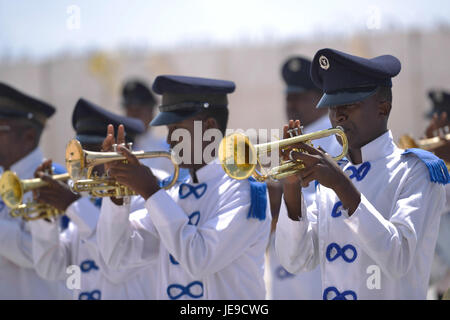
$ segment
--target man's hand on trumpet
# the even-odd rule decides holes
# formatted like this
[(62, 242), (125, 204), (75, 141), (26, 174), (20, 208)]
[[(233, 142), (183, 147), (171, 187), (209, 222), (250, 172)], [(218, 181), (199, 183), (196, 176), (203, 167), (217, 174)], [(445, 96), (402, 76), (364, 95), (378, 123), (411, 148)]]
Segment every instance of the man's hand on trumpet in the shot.
[(50, 174), (52, 166), (52, 160), (45, 160), (35, 171), (35, 177), (39, 178), (48, 183), (47, 186), (36, 189), (33, 190), (33, 198), (38, 202), (50, 205), (56, 208), (61, 211), (66, 211), (69, 206), (74, 202), (80, 198), (80, 195), (74, 193), (66, 183), (61, 181), (54, 180)]
[[(103, 142), (102, 147), (102, 151), (114, 151), (113, 145), (117, 143), (117, 152), (123, 155), (127, 159), (126, 162), (120, 161), (115, 161), (105, 164), (105, 172), (119, 183), (128, 187), (140, 195), (146, 200), (160, 189), (158, 181), (149, 168), (141, 164), (133, 153), (125, 147), (125, 130), (123, 125), (118, 126), (117, 139), (114, 138), (114, 128), (112, 125), (108, 125), (107, 132), (107, 136)], [(112, 199), (117, 204), (121, 204), (121, 199)]]
[[(346, 174), (342, 170), (332, 157), (322, 150), (314, 148), (304, 143), (300, 143), (282, 152), (284, 160), (302, 161), (304, 169), (300, 170), (298, 174), (284, 179), (284, 193), (289, 215), (291, 219), (296, 220), (301, 216), (301, 200), (299, 194), (300, 187), (306, 187), (315, 180), (323, 186), (333, 189), (341, 200), (344, 208), (347, 208), (350, 216), (355, 211), (360, 201), (360, 194)], [(290, 138), (289, 131), (299, 131), (300, 127), (300, 120), (290, 120), (288, 125), (284, 126), (284, 139)]]

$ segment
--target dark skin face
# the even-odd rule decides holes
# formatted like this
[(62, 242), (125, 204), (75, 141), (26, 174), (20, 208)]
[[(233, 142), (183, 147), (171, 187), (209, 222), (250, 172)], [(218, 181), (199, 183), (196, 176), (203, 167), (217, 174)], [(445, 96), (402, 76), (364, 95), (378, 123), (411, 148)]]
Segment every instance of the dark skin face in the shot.
[[(171, 124), (167, 126), (168, 130), (168, 134), (166, 140), (172, 150), (178, 143), (182, 142), (182, 138), (180, 138), (180, 141), (172, 141), (172, 134), (175, 130), (180, 129), (188, 130), (190, 138), (194, 138), (194, 129), (195, 121), (202, 121), (202, 133), (209, 129), (218, 129), (219, 127), (215, 119), (214, 118), (210, 118), (203, 120), (202, 116), (198, 116), (193, 118), (184, 120), (175, 124)], [(195, 164), (194, 153), (194, 144), (193, 139), (190, 144), (191, 148), (191, 155), (190, 164), (186, 164), (184, 163), (180, 164), (180, 167), (195, 171), (206, 165), (205, 161), (200, 164)], [(198, 141), (202, 140), (202, 153), (205, 148), (210, 142), (208, 141), (203, 141), (200, 136), (200, 139), (197, 138)], [(180, 153), (180, 157), (184, 154)]]
[[(296, 160), (301, 160), (306, 167), (297, 174), (284, 179), (283, 189), (289, 217), (293, 220), (298, 220), (301, 215), (301, 208), (302, 204), (299, 189), (307, 186), (316, 179), (321, 185), (333, 189), (341, 201), (344, 208), (348, 209), (349, 215), (353, 214), (360, 202), (360, 194), (352, 182), (331, 157), (323, 151), (304, 144), (295, 146), (306, 151), (306, 153), (292, 151), (291, 156)], [(329, 111), (330, 120), (333, 126), (343, 126), (349, 142), (349, 151), (348, 155), (354, 164), (362, 163), (361, 147), (385, 133), (387, 129), (387, 122), (391, 106), (389, 102), (382, 102), (376, 94), (361, 102), (350, 105), (332, 107)], [(300, 121), (290, 120), (288, 125), (284, 126), (284, 138), (289, 138), (288, 129), (300, 127)], [(288, 160), (289, 151), (283, 153), (284, 159)]]
[(154, 111), (153, 107), (142, 105), (130, 104), (132, 105), (127, 105), (126, 109), (125, 107), (126, 112), (126, 116), (139, 119), (145, 124), (146, 130), (148, 130), (150, 122), (153, 120), (154, 116)]
[[(48, 204), (62, 211), (66, 211), (70, 205), (81, 197), (80, 195), (73, 192), (72, 191), (65, 181), (57, 181), (52, 178), (51, 174), (52, 160), (45, 160), (35, 171), (35, 176), (47, 182), (48, 186), (33, 191), (34, 199), (41, 203)], [(83, 144), (82, 146), (84, 150), (93, 151), (101, 151), (101, 144)], [(103, 166), (98, 166), (94, 168), (98, 175), (102, 175), (103, 171)]]
[(349, 156), (353, 163), (358, 164), (362, 162), (361, 151), (361, 147), (375, 139), (387, 131), (387, 123), (391, 105), (387, 102), (383, 102), (379, 101), (378, 96), (375, 94), (361, 102), (329, 108), (329, 115), (330, 121), (333, 127), (339, 126), (343, 127), (349, 143)]
[(0, 148), (0, 165), (3, 166), (4, 170), (8, 170), (11, 166), (29, 154), (37, 147), (38, 135), (37, 130), (29, 125), (26, 120), (12, 119), (0, 119), (0, 127), (3, 128), (0, 132), (0, 144), (3, 148)]
[[(105, 171), (118, 182), (130, 188), (140, 195), (146, 200), (160, 189), (158, 181), (149, 168), (141, 164), (137, 158), (128, 150), (119, 145), (124, 142), (125, 133), (124, 128), (121, 124), (117, 131), (117, 135), (115, 135), (113, 126), (109, 124), (107, 135), (102, 146), (102, 151), (112, 151), (112, 145), (115, 143), (119, 144), (117, 151), (127, 158), (127, 164), (120, 161), (112, 162), (105, 164)], [(187, 129), (191, 134), (191, 151), (194, 151), (194, 120), (198, 120), (202, 117), (197, 117), (185, 120), (173, 125), (168, 126), (168, 136), (167, 141), (172, 147), (181, 141), (171, 141), (172, 132), (176, 129)], [(179, 167), (188, 168), (193, 176), (197, 170), (206, 165), (206, 163), (194, 164), (193, 157), (189, 163), (181, 163)], [(203, 132), (208, 129), (219, 128), (216, 120), (212, 118), (202, 120)], [(116, 199), (112, 198), (113, 202), (119, 205), (123, 203), (121, 199)], [(210, 142), (203, 142), (202, 147), (202, 153), (204, 149)], [(191, 152), (192, 157), (195, 155)]]
[(316, 109), (316, 106), (320, 99), (322, 95), (319, 91), (315, 90), (310, 90), (300, 93), (288, 93), (286, 96), (286, 112), (288, 119), (299, 119), (302, 123), (303, 126), (307, 126), (323, 116), (327, 113), (326, 109)]

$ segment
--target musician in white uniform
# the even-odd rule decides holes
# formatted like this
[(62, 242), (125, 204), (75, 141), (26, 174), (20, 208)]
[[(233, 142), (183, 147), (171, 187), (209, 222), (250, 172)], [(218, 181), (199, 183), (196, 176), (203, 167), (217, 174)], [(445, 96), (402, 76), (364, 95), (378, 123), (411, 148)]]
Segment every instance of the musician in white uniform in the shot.
[[(33, 237), (33, 252), (35, 267), (38, 273), (43, 277), (50, 280), (62, 280), (69, 281), (74, 278), (74, 272), (70, 266), (78, 266), (80, 271), (80, 287), (72, 286), (73, 299), (88, 300), (113, 299), (151, 299), (155, 297), (155, 284), (152, 270), (144, 270), (140, 274), (126, 273), (121, 274), (108, 271), (99, 259), (96, 238), (96, 231), (102, 198), (96, 198), (86, 195), (82, 197), (78, 194), (73, 193), (66, 184), (52, 180), (49, 176), (44, 175), (45, 170), (50, 164), (50, 160), (38, 167), (38, 172), (44, 180), (49, 182), (49, 187), (40, 188), (37, 199), (45, 203), (50, 204), (64, 212), (71, 219), (68, 228), (61, 233), (58, 227), (58, 223), (41, 220), (31, 222)], [(109, 123), (116, 125), (123, 124), (127, 129), (126, 142), (132, 142), (136, 134), (144, 132), (144, 127), (141, 121), (114, 114), (82, 98), (75, 105), (72, 117), (72, 123), (77, 138), (85, 149), (91, 151), (100, 151), (106, 130)], [(100, 176), (103, 171), (103, 166), (98, 166), (94, 169)]]
[[(400, 62), (395, 57), (388, 55), (367, 59), (330, 49), (321, 49), (314, 56), (311, 72), (312, 79), (325, 93), (318, 104), (318, 108), (327, 107), (332, 125), (342, 127), (347, 135), (349, 148), (348, 161), (340, 166), (323, 152), (303, 144), (298, 146), (310, 154), (290, 150), (284, 155), (304, 162), (306, 168), (297, 175), (286, 179), (284, 185), (284, 196), (276, 233), (276, 250), (282, 264), (290, 272), (295, 273), (313, 268), (319, 264), (321, 268), (323, 299), (425, 299), (441, 213), (445, 202), (445, 185), (449, 177), (444, 162), (429, 152), (417, 149), (403, 150), (396, 147), (387, 125), (392, 102), (391, 79), (400, 72)], [(314, 180), (318, 181), (315, 204), (308, 209), (297, 188), (310, 184)], [(292, 121), (283, 129), (288, 137), (288, 131), (300, 125), (299, 121)]]
[[(311, 60), (296, 55), (286, 60), (281, 69), (281, 74), (286, 86), (285, 94), (286, 112), (288, 119), (300, 119), (303, 126), (303, 133), (311, 133), (330, 128), (331, 126), (326, 109), (316, 109), (315, 107), (322, 95), (322, 91), (313, 84), (310, 75)], [(274, 232), (272, 232), (268, 251), (266, 272), (269, 272), (267, 277), (268, 299), (296, 300), (294, 299), (316, 300), (322, 297), (321, 290), (320, 267), (318, 266), (313, 270), (296, 274), (289, 273), (279, 262), (275, 252), (275, 241)], [(281, 182), (268, 184), (271, 203), (272, 221), (273, 231), (276, 227), (276, 223), (281, 202), (282, 188)], [(342, 149), (335, 138), (332, 136), (312, 141), (314, 145), (322, 148), (332, 155), (338, 155)], [(302, 190), (308, 207), (315, 200), (315, 184), (311, 183), (309, 187)]]
[[(182, 134), (185, 148), (177, 154), (181, 157), (181, 166), (190, 169), (190, 177), (185, 181), (166, 191), (159, 188), (150, 170), (138, 164), (135, 158), (125, 150), (121, 149), (128, 159), (128, 164), (119, 163), (108, 166), (109, 173), (121, 183), (128, 185), (142, 196), (143, 207), (141, 219), (129, 220), (130, 208), (116, 199), (103, 200), (98, 230), (98, 240), (101, 253), (109, 267), (134, 269), (153, 265), (157, 266), (158, 290), (158, 299), (264, 299), (265, 291), (263, 279), (264, 267), (264, 254), (270, 231), (270, 211), (267, 205), (266, 185), (252, 180), (235, 180), (228, 177), (217, 160), (207, 160), (205, 153), (215, 154), (214, 148), (207, 148), (211, 142), (202, 139), (202, 133), (225, 133), (228, 116), (227, 95), (235, 90), (235, 84), (229, 81), (179, 76), (158, 76), (154, 82), (153, 91), (163, 96), (159, 114), (150, 125), (167, 125), (172, 149), (177, 146), (178, 141), (173, 138), (177, 133)], [(103, 145), (107, 147), (114, 141), (112, 127), (109, 135)], [(122, 133), (119, 128), (118, 139), (120, 143)]]
[[(15, 172), (20, 179), (32, 178), (34, 171), (44, 159), (43, 155), (39, 147), (40, 138), (47, 120), (55, 113), (55, 108), (48, 104), (15, 89), (4, 83), (0, 83), (0, 174), (7, 170)], [(14, 218), (10, 216), (10, 211), (0, 197), (0, 299), (58, 299), (67, 298), (63, 282), (49, 282), (39, 277), (33, 267), (31, 236), (28, 223), (20, 218)], [(31, 197), (31, 193), (26, 193), (25, 201)]]

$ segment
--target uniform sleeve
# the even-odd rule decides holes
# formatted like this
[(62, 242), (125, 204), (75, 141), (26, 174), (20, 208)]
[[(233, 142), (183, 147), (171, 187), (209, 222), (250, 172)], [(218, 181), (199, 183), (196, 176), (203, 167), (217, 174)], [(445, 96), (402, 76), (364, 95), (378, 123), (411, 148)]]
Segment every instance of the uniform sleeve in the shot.
[(49, 280), (65, 280), (67, 277), (66, 269), (71, 263), (71, 250), (70, 250), (73, 227), (72, 222), (64, 232), (60, 234), (58, 223), (55, 222), (51, 223), (41, 219), (30, 222), (31, 230), (33, 238), (33, 256), (35, 271), (43, 278)]
[(0, 255), (21, 267), (28, 268), (33, 268), (32, 246), (31, 235), (25, 228), (25, 223), (18, 218), (15, 220), (3, 218), (0, 218)]
[(100, 210), (86, 197), (82, 197), (76, 201), (71, 204), (67, 209), (66, 214), (77, 227), (80, 238), (85, 240), (91, 238), (96, 231), (97, 224), (100, 213)]
[[(391, 219), (386, 219), (367, 199), (362, 193), (361, 201), (355, 212), (345, 220), (355, 240), (363, 249), (380, 267), (387, 274), (395, 278), (401, 277), (409, 271), (417, 254), (433, 254), (436, 234), (425, 234), (429, 225), (436, 225), (436, 233), (439, 222), (439, 218), (444, 207), (445, 197), (445, 190), (442, 185), (430, 182), (428, 171), (420, 163), (413, 167), (408, 175), (400, 186), (397, 201), (393, 205), (392, 214), (387, 214)], [(420, 248), (421, 252), (418, 252), (418, 241), (426, 244)]]
[(298, 273), (301, 271), (309, 271), (314, 269), (319, 262), (317, 226), (317, 211), (315, 201), (307, 209), (306, 204), (302, 194), (302, 218), (298, 221), (294, 221), (289, 218), (286, 205), (283, 196), (279, 219), (277, 225), (275, 235), (275, 247), (276, 253), (280, 262), (285, 269), (291, 273)]
[(216, 212), (208, 212), (208, 220), (204, 221), (196, 226), (188, 224), (188, 217), (181, 207), (164, 191), (160, 190), (147, 200), (146, 207), (164, 246), (193, 278), (202, 278), (214, 273), (226, 267), (260, 241), (264, 242), (263, 247), (267, 244), (270, 228), (270, 212), (269, 205), (266, 206), (266, 219), (262, 220), (247, 217), (250, 206), (250, 190), (243, 190), (245, 185), (238, 189), (230, 190), (213, 200), (217, 200)]
[(159, 238), (157, 233), (152, 225), (151, 221), (147, 216), (147, 212), (145, 208), (140, 209), (136, 211), (130, 216), (130, 208), (138, 208), (132, 204), (130, 205), (117, 206), (108, 198), (103, 198), (101, 211), (97, 228), (97, 239), (99, 251), (103, 262), (108, 268), (112, 270), (121, 271), (140, 268), (151, 263), (155, 263), (159, 253)]

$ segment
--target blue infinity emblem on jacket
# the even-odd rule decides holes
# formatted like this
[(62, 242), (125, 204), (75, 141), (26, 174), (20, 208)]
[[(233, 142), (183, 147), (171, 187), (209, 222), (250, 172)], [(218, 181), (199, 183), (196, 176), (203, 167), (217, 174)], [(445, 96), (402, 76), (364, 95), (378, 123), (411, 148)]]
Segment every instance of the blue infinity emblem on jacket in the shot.
[(277, 278), (282, 279), (290, 278), (295, 276), (295, 275), (288, 272), (284, 267), (280, 266), (276, 268), (275, 273), (277, 277)]
[(91, 292), (84, 292), (80, 293), (79, 298), (79, 300), (100, 300), (101, 298), (101, 291), (99, 290), (95, 290)]
[(352, 300), (357, 300), (357, 296), (355, 292), (350, 290), (343, 291), (341, 294), (336, 287), (329, 287), (325, 289), (323, 295), (323, 300), (329, 300), (331, 299), (328, 299), (328, 295), (330, 292), (334, 292), (335, 293), (335, 297), (332, 299), (330, 300), (348, 300), (349, 299), (345, 297), (351, 297), (354, 299)]
[[(197, 299), (202, 297), (203, 295), (203, 283), (199, 281), (194, 281), (189, 284), (185, 287), (179, 284), (173, 284), (169, 285), (167, 289), (167, 293), (170, 299), (174, 300), (178, 299), (184, 295), (188, 295), (190, 298)], [(196, 289), (201, 291), (202, 292), (196, 294), (192, 292), (192, 289)]]
[(340, 201), (338, 201), (334, 206), (332, 210), (332, 212), (331, 216), (335, 218), (341, 216), (342, 212), (341, 214), (342, 202)]
[(188, 197), (189, 195), (194, 194), (194, 196), (198, 199), (206, 192), (207, 186), (205, 183), (203, 183), (197, 186), (194, 186), (186, 183), (182, 183), (179, 188), (179, 195), (180, 199), (183, 199)]
[[(197, 226), (199, 222), (200, 218), (200, 213), (199, 211), (195, 211), (189, 216), (189, 220), (188, 224), (190, 225)], [(170, 254), (169, 256), (171, 264), (177, 265), (179, 264), (174, 257)]]
[[(326, 252), (326, 256), (327, 260), (331, 262), (335, 260), (339, 257), (342, 256), (343, 260), (349, 263), (353, 262), (356, 258), (357, 256), (357, 252), (354, 246), (350, 244), (346, 245), (341, 248), (337, 243), (331, 243), (327, 248)], [(349, 258), (346, 253), (346, 252), (350, 251), (353, 252), (353, 256)], [(336, 252), (333, 257), (331, 254), (334, 248)]]
[(91, 260), (86, 260), (82, 262), (80, 266), (82, 272), (88, 272), (93, 269), (95, 270), (99, 270), (99, 268), (95, 263), (95, 261)]
[(350, 176), (348, 177), (351, 179), (356, 178), (357, 181), (362, 181), (369, 171), (371, 167), (370, 163), (368, 162), (364, 162), (357, 170), (356, 167), (352, 166), (350, 166), (344, 170), (346, 171), (348, 170), (352, 172)]
[(193, 212), (189, 217), (189, 220), (188, 224), (190, 225), (197, 226), (199, 222), (200, 218), (200, 212), (198, 211)]

